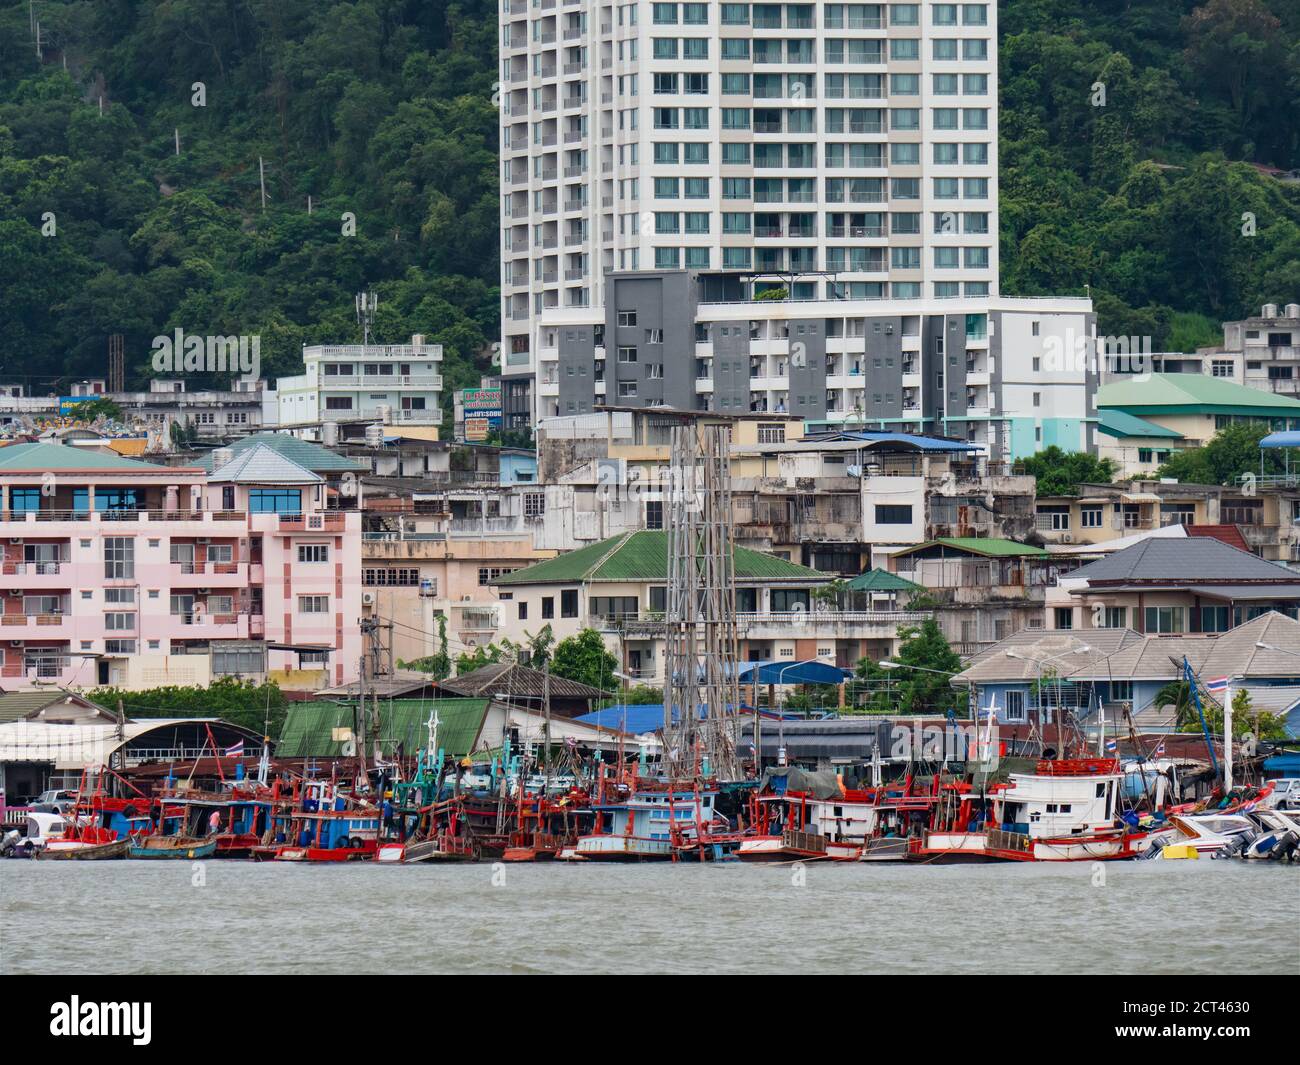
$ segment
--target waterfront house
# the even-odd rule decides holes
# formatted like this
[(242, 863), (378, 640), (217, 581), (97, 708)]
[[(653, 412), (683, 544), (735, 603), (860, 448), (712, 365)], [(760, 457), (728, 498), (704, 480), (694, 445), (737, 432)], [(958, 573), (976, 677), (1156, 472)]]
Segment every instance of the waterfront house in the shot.
[(355, 675), (360, 655), (360, 515), (332, 508), (324, 479), (265, 446), (244, 446), (210, 475), (200, 466), (164, 466), (70, 446), (34, 442), (0, 448), (0, 544), (3, 548), (0, 680), (8, 689), (43, 684), (83, 687), (105, 684), (133, 688), (173, 684), (204, 684), (221, 675), (261, 678), (274, 671), (291, 679), (304, 669), (319, 681), (339, 683)]
[(1184, 538), (1150, 538), (1061, 576), (1046, 606), (1045, 627), (1051, 629), (1093, 630), (1131, 627), (1141, 634), (1222, 633), (1272, 610), (1294, 618), (1300, 614), (1300, 574), (1279, 563), (1267, 561), (1214, 537), (1191, 536)]

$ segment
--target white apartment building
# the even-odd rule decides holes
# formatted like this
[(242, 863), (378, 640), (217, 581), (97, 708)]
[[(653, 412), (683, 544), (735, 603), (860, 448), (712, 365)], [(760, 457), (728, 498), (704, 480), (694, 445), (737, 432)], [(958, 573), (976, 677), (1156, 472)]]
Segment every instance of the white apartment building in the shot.
[(501, 17), (503, 381), (506, 424), (521, 425), (550, 413), (531, 383), (542, 370), (543, 330), (584, 309), (603, 322), (611, 272), (688, 271), (705, 301), (738, 302), (775, 290), (788, 302), (858, 300), (918, 307), (921, 300), (980, 299), (997, 293), (996, 4), (859, 4), (599, 3), (594, 0), (503, 0)]
[(439, 371), (443, 355), (442, 345), (425, 343), (423, 336), (415, 335), (407, 345), (360, 344), (303, 346), (304, 374), (278, 378), (275, 407), (279, 426), (311, 425), (327, 422), (375, 420), (383, 423), (440, 424), (442, 417), (440, 406), (443, 381)]

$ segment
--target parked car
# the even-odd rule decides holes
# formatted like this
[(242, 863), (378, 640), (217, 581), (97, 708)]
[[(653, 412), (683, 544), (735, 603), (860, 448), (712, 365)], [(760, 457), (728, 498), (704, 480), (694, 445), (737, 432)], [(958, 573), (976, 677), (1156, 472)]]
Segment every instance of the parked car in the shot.
[(63, 814), (73, 809), (77, 800), (77, 792), (73, 790), (57, 789), (43, 791), (31, 804), (31, 809), (36, 812), (59, 814)]
[(1274, 788), (1272, 795), (1272, 807), (1281, 810), (1300, 810), (1300, 778), (1278, 778), (1272, 781)]

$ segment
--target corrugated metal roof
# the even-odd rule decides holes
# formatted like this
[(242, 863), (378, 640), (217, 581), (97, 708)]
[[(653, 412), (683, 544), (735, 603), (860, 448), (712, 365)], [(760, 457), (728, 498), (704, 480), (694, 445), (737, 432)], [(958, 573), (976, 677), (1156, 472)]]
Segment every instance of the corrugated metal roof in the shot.
[[(516, 664), (493, 663), (472, 671), (438, 682), (440, 689), (462, 695), (493, 697), (500, 693), (515, 697), (542, 698), (545, 674), (541, 671)], [(600, 699), (606, 694), (599, 689), (552, 674), (549, 684), (550, 693), (554, 698), (569, 699)]]
[[(353, 461), (321, 445), (282, 433), (262, 432), (237, 440), (225, 446), (237, 456), (246, 450), (260, 446), (268, 447), (306, 469), (318, 473), (345, 472), (361, 472), (367, 470), (367, 466)], [(204, 470), (211, 471), (213, 464), (212, 452), (200, 458), (198, 463)]]
[(1099, 411), (1098, 431), (1117, 438), (1165, 438), (1182, 439), (1182, 433), (1151, 422), (1121, 410), (1109, 409)]
[[(668, 578), (668, 532), (661, 530), (643, 530), (623, 534), (501, 576), (495, 583), (499, 585), (525, 585), (537, 583), (553, 583), (662, 581)], [(815, 570), (757, 551), (736, 547), (733, 558), (736, 578), (740, 581), (828, 581), (829, 577)]]
[[(0, 762), (30, 761), (51, 762), (57, 768), (70, 769), (107, 764), (110, 754), (120, 746), (116, 724), (55, 724), (46, 722), (21, 720), (0, 724)], [(154, 718), (125, 722), (122, 735), (127, 742), (153, 731), (175, 726), (203, 723), (237, 729), (241, 728), (216, 718), (198, 717), (194, 718)]]
[(993, 557), (1017, 557), (1021, 556), (1046, 557), (1049, 553), (1044, 549), (1006, 539), (987, 537), (967, 537), (963, 538), (940, 538), (896, 552), (896, 557), (914, 553), (936, 546), (943, 546), (976, 554)]
[(1197, 408), (1200, 413), (1223, 412), (1223, 408), (1249, 408), (1255, 413), (1274, 411), (1281, 415), (1300, 415), (1300, 401), (1203, 374), (1181, 374), (1153, 373), (1138, 381), (1116, 381), (1097, 389), (1096, 404), (1100, 408), (1151, 409), (1160, 408), (1172, 413), (1176, 409)]
[(1082, 567), (1068, 574), (1072, 580), (1122, 581), (1127, 580), (1159, 580), (1190, 584), (1202, 581), (1266, 581), (1283, 582), (1300, 580), (1300, 574), (1210, 537), (1188, 537), (1174, 540), (1151, 538)]
[(155, 475), (173, 473), (195, 472), (196, 467), (183, 467), (165, 466), (126, 458), (120, 455), (50, 443), (27, 443), (10, 445), (0, 449), (0, 469), (9, 472), (40, 472), (64, 470), (117, 470)]
[[(380, 701), (379, 743), (385, 755), (393, 754), (400, 743), (411, 756), (426, 742), (428, 716), (436, 709), (439, 720), (438, 743), (449, 757), (460, 757), (470, 752), (478, 738), (489, 703), (481, 699), (404, 700)], [(275, 753), (278, 758), (327, 758), (342, 756), (342, 743), (331, 738), (334, 728), (353, 728), (353, 707), (330, 701), (291, 702)]]
[[(62, 690), (47, 690), (18, 691), (0, 693), (0, 722), (20, 720), (48, 706), (61, 702), (71, 697)], [(77, 705), (86, 705), (87, 701), (80, 700), (78, 696)]]
[(846, 586), (847, 590), (858, 591), (879, 591), (890, 592), (899, 591), (920, 592), (925, 590), (922, 586), (881, 569), (871, 569), (849, 581)]
[(232, 460), (210, 474), (209, 483), (279, 484), (298, 485), (323, 483), (323, 478), (269, 447), (261, 445), (243, 451)]

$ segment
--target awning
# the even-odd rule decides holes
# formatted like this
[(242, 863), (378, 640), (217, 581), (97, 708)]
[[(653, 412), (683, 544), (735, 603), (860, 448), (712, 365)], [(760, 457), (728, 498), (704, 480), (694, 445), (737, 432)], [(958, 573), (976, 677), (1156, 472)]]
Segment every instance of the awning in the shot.
[(1259, 444), (1259, 448), (1275, 448), (1300, 447), (1300, 431), (1291, 430), (1271, 433), (1262, 438)]
[(1121, 498), (1124, 502), (1135, 503), (1162, 503), (1162, 497), (1152, 493), (1122, 493)]
[(759, 684), (839, 684), (852, 675), (852, 671), (842, 669), (818, 660), (804, 660), (790, 662), (776, 661), (743, 663), (738, 669), (737, 678), (742, 685)]

